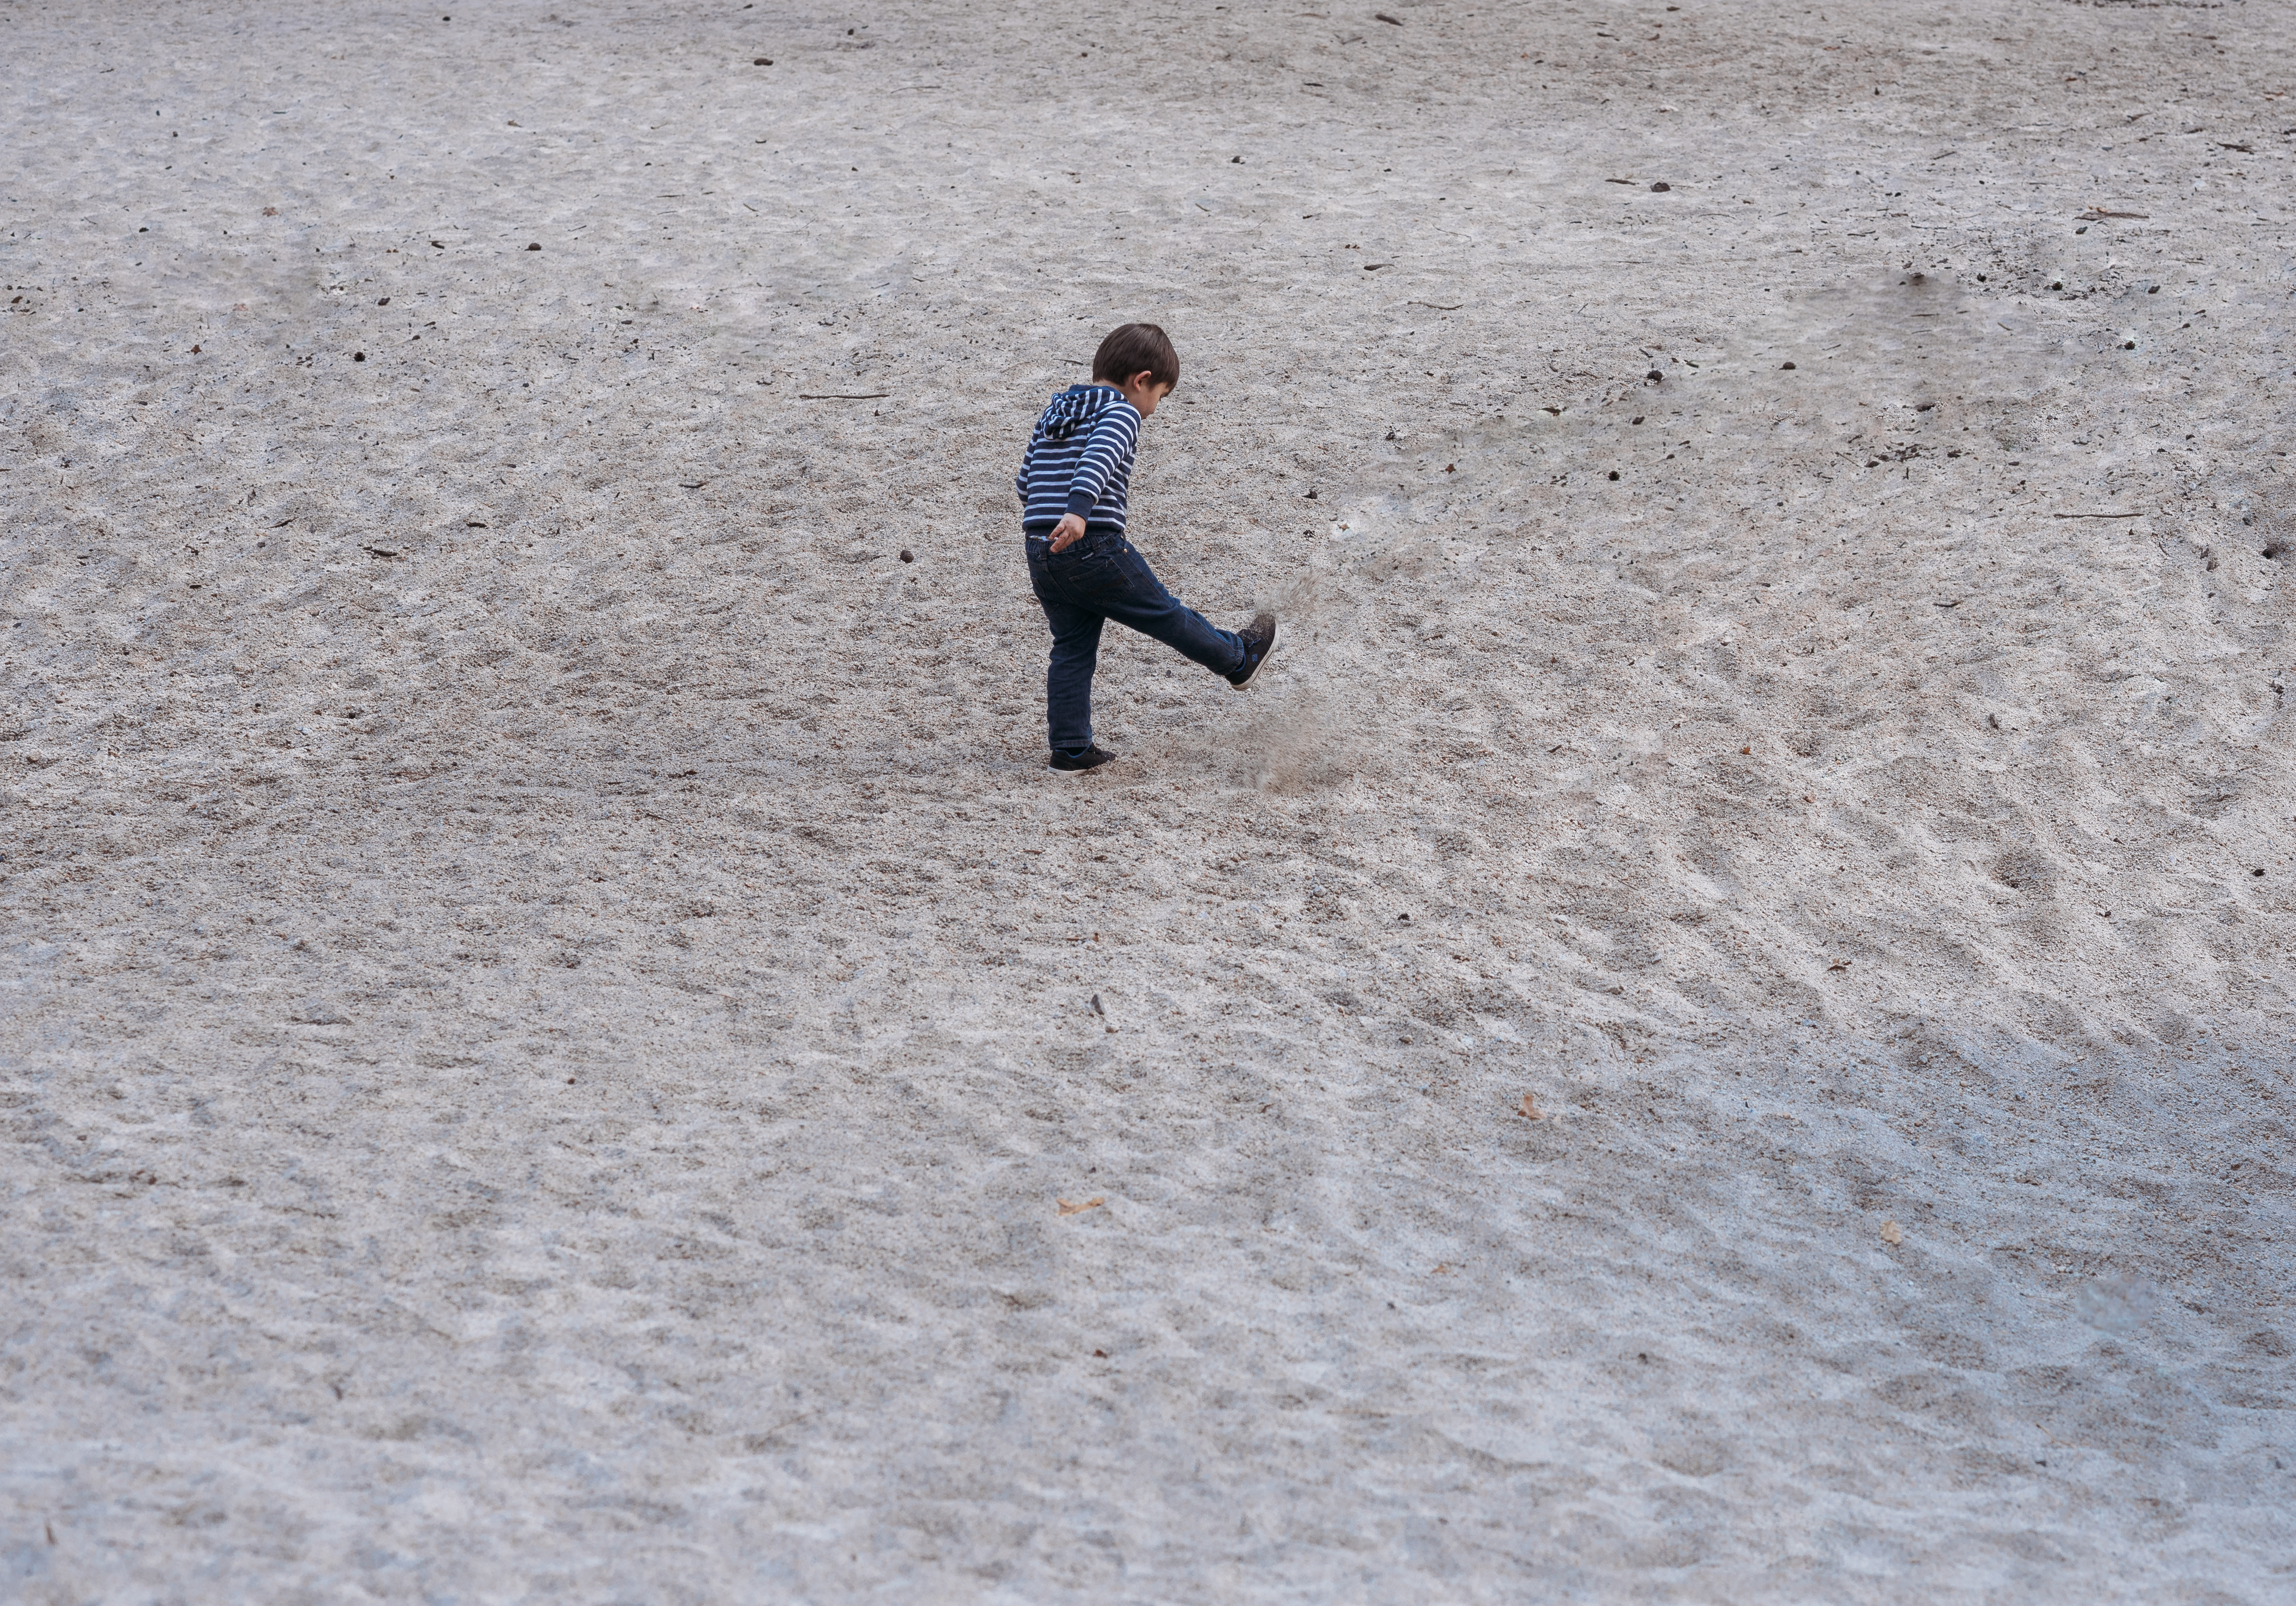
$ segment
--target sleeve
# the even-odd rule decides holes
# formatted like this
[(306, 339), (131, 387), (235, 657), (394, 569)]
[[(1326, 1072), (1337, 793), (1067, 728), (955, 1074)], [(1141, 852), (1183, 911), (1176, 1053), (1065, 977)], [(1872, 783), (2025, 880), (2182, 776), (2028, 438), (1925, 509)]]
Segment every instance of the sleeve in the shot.
[(1015, 483), (1016, 493), (1025, 508), (1029, 499), (1029, 457), (1034, 447), (1033, 432), (1029, 447), (1025, 447), (1020, 469), (1016, 475)]
[(1140, 414), (1127, 403), (1111, 406), (1092, 430), (1070, 482), (1066, 511), (1084, 518), (1099, 501), (1112, 477), (1129, 461), (1140, 422)]

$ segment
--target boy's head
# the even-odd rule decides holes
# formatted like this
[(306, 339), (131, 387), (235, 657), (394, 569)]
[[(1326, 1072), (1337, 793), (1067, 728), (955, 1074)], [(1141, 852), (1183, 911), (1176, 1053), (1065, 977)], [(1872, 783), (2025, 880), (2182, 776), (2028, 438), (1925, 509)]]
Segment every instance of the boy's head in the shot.
[(1135, 323), (1122, 325), (1107, 335), (1098, 348), (1093, 362), (1092, 380), (1128, 390), (1141, 375), (1147, 374), (1147, 384), (1166, 393), (1177, 385), (1180, 363), (1174, 347), (1161, 328), (1152, 324)]

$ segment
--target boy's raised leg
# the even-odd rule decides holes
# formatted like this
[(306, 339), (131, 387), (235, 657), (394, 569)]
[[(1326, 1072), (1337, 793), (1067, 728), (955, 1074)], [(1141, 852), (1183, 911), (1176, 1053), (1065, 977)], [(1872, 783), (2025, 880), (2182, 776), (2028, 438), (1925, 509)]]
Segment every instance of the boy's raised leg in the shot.
[(1213, 672), (1227, 677), (1244, 667), (1249, 654), (1242, 635), (1218, 628), (1173, 597), (1140, 555), (1127, 544), (1117, 561), (1115, 581), (1093, 599), (1104, 616), (1159, 641)]

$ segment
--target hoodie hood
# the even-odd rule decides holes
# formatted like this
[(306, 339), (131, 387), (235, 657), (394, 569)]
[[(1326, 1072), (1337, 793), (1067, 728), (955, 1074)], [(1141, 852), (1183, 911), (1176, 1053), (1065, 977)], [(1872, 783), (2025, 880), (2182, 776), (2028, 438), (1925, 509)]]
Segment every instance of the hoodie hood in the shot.
[(1063, 441), (1080, 430), (1087, 430), (1098, 418), (1111, 408), (1125, 404), (1119, 391), (1104, 384), (1076, 384), (1053, 397), (1038, 418), (1034, 431), (1037, 439)]

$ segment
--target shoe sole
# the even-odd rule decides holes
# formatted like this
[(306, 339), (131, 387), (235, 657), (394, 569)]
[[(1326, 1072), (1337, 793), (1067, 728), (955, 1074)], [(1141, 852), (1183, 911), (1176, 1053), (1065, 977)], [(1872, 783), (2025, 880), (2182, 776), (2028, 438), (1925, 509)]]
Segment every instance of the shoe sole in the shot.
[(1230, 680), (1232, 688), (1238, 691), (1247, 689), (1252, 683), (1272, 656), (1277, 639), (1271, 626), (1271, 635), (1259, 662), (1254, 665), (1250, 674), (1241, 680)]

